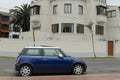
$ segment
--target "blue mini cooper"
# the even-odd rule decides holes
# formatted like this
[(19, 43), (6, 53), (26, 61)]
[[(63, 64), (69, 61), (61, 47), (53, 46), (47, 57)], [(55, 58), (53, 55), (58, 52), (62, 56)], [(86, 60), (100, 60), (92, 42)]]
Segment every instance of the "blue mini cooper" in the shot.
[(66, 55), (59, 47), (54, 47), (43, 46), (39, 47), (28, 47), (24, 48), (17, 58), (17, 61), (15, 65), (15, 70), (18, 71), (21, 76), (29, 76), (33, 74), (34, 73), (48, 73), (46, 74), (51, 73), (72, 73), (76, 75), (80, 75), (86, 72), (87, 66), (84, 60), (79, 58), (74, 58)]

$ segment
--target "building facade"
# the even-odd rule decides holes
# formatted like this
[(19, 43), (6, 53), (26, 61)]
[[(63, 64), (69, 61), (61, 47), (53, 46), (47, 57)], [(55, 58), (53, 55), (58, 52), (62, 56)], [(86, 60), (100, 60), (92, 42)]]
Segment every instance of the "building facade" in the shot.
[(100, 39), (104, 37), (106, 32), (106, 24), (107, 20), (106, 13), (106, 0), (71, 0), (35, 0), (31, 3), (31, 26), (35, 27), (34, 26), (32, 23), (32, 22), (36, 20), (39, 21), (39, 24), (37, 25), (41, 26), (34, 29), (39, 30), (39, 32), (46, 35), (47, 36), (42, 36), (41, 34), (41, 37), (48, 38), (58, 39), (63, 40), (77, 40), (81, 39), (88, 38), (89, 33), (90, 34), (88, 29), (84, 26), (87, 25), (88, 25), (89, 22), (93, 22), (95, 26), (95, 30), (96, 38)]
[[(107, 7), (106, 0), (33, 0), (31, 3), (31, 20), (30, 18), (31, 24), (31, 31), (26, 33), (23, 33), (23, 38), (28, 40), (31, 39), (32, 39), (32, 31), (35, 31), (36, 43), (40, 45), (42, 40), (46, 41), (45, 45), (49, 44), (50, 45), (59, 46), (66, 50), (65, 51), (70, 53), (70, 55), (80, 56), (89, 57), (89, 56), (92, 57), (94, 52), (93, 50), (93, 46), (94, 46), (95, 52), (97, 57), (106, 56), (115, 56), (119, 55), (119, 50), (118, 52), (115, 45), (118, 40), (116, 39), (118, 38), (113, 38), (116, 36), (114, 32), (114, 36), (111, 33), (110, 35), (112, 29), (110, 29), (109, 25), (111, 25), (111, 23), (109, 24), (107, 20)], [(91, 27), (87, 27), (87, 25), (91, 25)], [(54, 43), (49, 43), (49, 41), (51, 41)]]
[(11, 32), (10, 27), (10, 14), (5, 12), (0, 12), (0, 38), (9, 38), (9, 33)]
[(108, 6), (107, 13), (107, 21), (108, 19), (107, 24), (107, 39), (109, 40), (108, 45), (110, 45), (111, 50), (110, 48), (109, 53), (112, 55), (116, 54), (116, 56), (120, 56), (120, 48), (119, 50), (120, 44), (120, 40), (119, 42), (120, 38), (120, 7), (118, 6)]

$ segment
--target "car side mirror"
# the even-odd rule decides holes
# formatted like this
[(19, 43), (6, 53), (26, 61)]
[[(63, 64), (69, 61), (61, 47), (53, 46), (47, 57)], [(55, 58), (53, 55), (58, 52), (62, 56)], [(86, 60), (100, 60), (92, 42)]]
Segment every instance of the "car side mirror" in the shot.
[(64, 55), (63, 57), (63, 54), (58, 54), (58, 57), (62, 59), (63, 59)]

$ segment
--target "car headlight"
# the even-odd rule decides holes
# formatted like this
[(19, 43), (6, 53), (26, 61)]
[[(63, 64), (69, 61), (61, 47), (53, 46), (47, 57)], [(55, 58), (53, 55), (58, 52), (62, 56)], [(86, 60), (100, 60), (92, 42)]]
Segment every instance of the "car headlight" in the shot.
[(18, 63), (20, 59), (21, 58), (17, 58), (16, 61), (16, 63)]

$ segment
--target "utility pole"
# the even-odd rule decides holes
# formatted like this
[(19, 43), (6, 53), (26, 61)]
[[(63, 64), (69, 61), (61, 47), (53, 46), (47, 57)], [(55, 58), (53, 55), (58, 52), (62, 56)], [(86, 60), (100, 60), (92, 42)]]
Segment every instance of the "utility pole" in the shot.
[(35, 35), (35, 29), (33, 28), (37, 27), (40, 21), (36, 20), (32, 21), (33, 25), (32, 28), (33, 32), (32, 33), (34, 46), (35, 48), (35, 40), (36, 42)]

